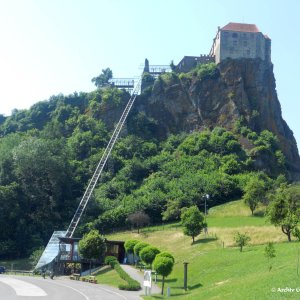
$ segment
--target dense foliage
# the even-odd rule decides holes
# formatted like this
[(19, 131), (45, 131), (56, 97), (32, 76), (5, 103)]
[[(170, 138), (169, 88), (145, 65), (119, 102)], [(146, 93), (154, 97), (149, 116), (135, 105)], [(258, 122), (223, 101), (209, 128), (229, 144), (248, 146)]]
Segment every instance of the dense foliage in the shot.
[[(129, 227), (129, 216), (142, 211), (149, 217), (151, 223), (180, 220), (181, 208), (195, 206), (204, 213), (204, 195), (209, 194), (208, 208), (243, 196), (245, 184), (259, 169), (255, 163), (256, 159), (261, 156), (265, 159), (270, 159), (270, 173), (259, 172), (259, 179), (264, 181), (267, 188), (271, 188), (273, 181), (281, 172), (285, 172), (283, 156), (279, 149), (276, 137), (269, 130), (256, 134), (239, 122), (233, 132), (228, 131), (223, 128), (171, 135), (163, 141), (156, 134), (156, 121), (142, 112), (134, 111), (129, 116), (127, 124), (127, 132), (120, 137), (108, 161), (104, 173), (84, 216), (77, 234), (81, 236), (92, 229), (97, 229), (102, 234), (116, 229)], [(61, 95), (53, 96), (47, 101), (38, 102), (28, 110), (14, 110), (10, 117), (0, 117), (0, 258), (10, 258), (27, 256), (34, 250), (46, 244), (54, 230), (64, 230), (70, 222), (90, 177), (104, 150), (115, 123), (119, 118), (126, 102), (130, 98), (128, 93), (112, 87), (102, 87), (90, 93), (75, 93), (68, 96)], [(197, 69), (195, 75), (202, 79), (213, 76), (217, 70), (212, 64), (203, 69)], [(164, 74), (159, 80), (166, 84), (171, 80), (180, 80), (177, 74)], [(248, 150), (243, 147), (240, 141), (241, 136), (253, 146)]]

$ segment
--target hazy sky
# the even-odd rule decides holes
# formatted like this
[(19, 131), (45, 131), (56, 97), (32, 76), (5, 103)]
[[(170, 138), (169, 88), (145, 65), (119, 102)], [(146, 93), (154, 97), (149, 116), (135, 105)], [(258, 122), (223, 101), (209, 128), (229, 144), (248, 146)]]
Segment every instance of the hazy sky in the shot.
[(0, 114), (9, 115), (12, 109), (28, 108), (34, 103), (60, 93), (69, 94), (75, 91), (90, 91), (94, 89), (91, 78), (100, 74), (103, 68), (110, 67), (113, 71), (115, 77), (137, 77), (141, 72), (140, 66), (147, 56), (151, 64), (169, 64), (172, 59), (176, 65), (184, 55), (208, 54), (218, 26), (223, 26), (230, 22), (255, 23), (261, 31), (272, 39), (272, 55), (279, 99), (281, 103), (284, 118), (294, 133), (300, 146), (300, 104), (298, 92), (300, 65), (299, 55), (300, 51), (299, 20), (300, 0), (253, 0), (249, 1), (237, 0), (75, 0), (0, 0)]

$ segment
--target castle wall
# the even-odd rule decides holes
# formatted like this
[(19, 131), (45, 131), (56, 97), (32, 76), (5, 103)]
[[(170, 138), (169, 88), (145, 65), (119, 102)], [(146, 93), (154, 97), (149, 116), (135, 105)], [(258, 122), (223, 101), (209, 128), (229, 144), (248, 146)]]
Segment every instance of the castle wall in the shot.
[(200, 64), (205, 64), (210, 62), (214, 62), (214, 58), (212, 56), (206, 55), (203, 55), (199, 56), (184, 56), (184, 58), (180, 61), (176, 67), (176, 71), (179, 72), (184, 72), (184, 73), (188, 72), (195, 67)]

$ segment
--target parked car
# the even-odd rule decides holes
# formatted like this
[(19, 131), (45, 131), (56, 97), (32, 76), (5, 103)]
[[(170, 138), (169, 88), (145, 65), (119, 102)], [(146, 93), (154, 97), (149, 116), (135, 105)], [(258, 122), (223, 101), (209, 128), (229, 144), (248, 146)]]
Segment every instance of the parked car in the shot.
[(0, 266), (0, 274), (3, 273), (5, 273), (6, 269), (4, 266)]

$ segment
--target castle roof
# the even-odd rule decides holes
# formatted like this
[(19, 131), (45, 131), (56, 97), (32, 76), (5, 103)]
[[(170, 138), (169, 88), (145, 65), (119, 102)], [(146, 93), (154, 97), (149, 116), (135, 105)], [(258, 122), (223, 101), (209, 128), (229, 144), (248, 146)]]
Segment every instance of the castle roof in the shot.
[(245, 32), (251, 32), (256, 33), (260, 32), (260, 31), (255, 24), (251, 24), (237, 23), (233, 23), (231, 22), (229, 23), (220, 29), (222, 31), (228, 31)]

